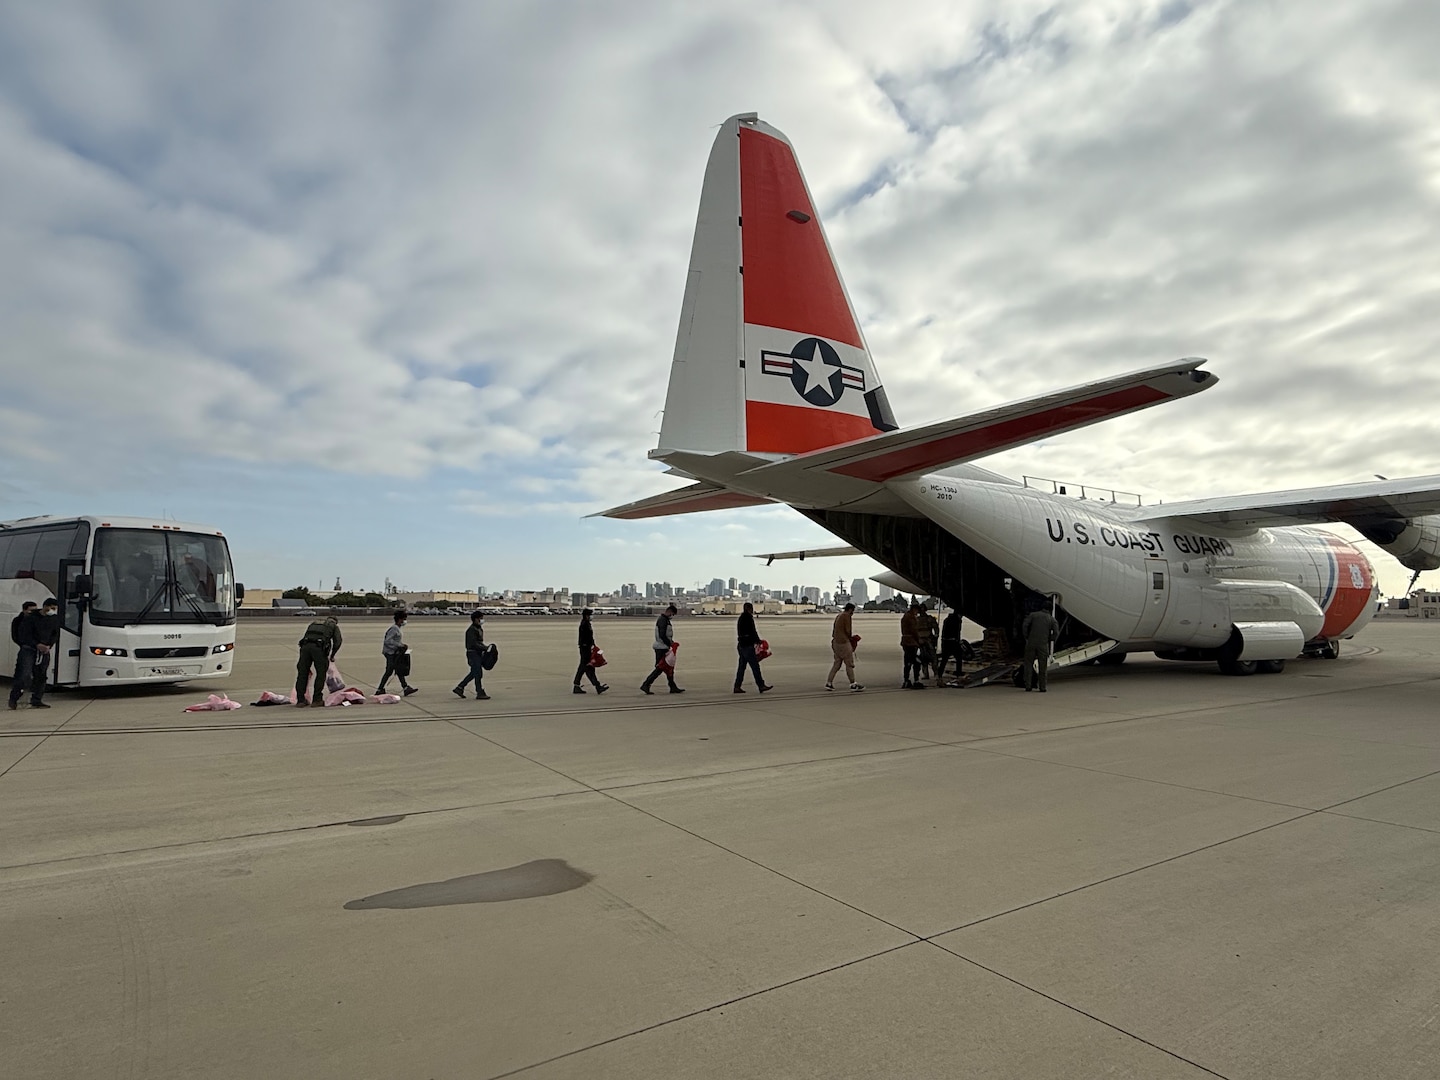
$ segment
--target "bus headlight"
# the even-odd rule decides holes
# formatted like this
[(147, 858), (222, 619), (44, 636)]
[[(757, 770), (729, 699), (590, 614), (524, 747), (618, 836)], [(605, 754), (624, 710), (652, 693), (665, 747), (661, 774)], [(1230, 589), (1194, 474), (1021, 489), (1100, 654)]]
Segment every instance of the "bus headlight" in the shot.
[(123, 648), (106, 647), (92, 646), (90, 651), (96, 656), (117, 657), (124, 657), (128, 656), (127, 650)]
[(233, 642), (224, 644), (217, 645), (212, 648), (212, 655), (233, 651), (236, 645)]

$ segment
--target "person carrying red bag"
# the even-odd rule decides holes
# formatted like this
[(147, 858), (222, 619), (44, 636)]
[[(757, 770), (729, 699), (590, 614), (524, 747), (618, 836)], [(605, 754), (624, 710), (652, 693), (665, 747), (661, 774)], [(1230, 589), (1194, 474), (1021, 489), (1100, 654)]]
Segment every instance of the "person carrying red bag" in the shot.
[(595, 688), (597, 695), (602, 694), (609, 689), (609, 685), (600, 683), (596, 674), (595, 656), (597, 652), (591, 620), (593, 613), (592, 609), (586, 608), (582, 610), (578, 634), (579, 664), (574, 676), (572, 693), (579, 694), (586, 693), (581, 684), (582, 677), (587, 677)]
[(747, 601), (743, 607), (743, 612), (737, 620), (737, 652), (739, 657), (733, 693), (745, 693), (742, 683), (747, 665), (751, 670), (760, 693), (768, 692), (773, 687), (764, 682), (760, 669), (757, 648), (762, 642), (755, 622), (753, 604)]

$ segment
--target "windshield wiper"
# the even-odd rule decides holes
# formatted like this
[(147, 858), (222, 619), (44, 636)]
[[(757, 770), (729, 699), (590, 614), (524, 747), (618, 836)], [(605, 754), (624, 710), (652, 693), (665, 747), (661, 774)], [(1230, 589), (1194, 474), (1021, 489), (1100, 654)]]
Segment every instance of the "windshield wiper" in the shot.
[(140, 611), (135, 618), (135, 623), (139, 624), (145, 622), (146, 617), (155, 605), (168, 591), (171, 583), (166, 580)]
[(176, 593), (188, 603), (192, 609), (203, 621), (218, 625), (218, 613), (207, 612), (202, 606), (198, 598), (176, 580), (172, 583)]

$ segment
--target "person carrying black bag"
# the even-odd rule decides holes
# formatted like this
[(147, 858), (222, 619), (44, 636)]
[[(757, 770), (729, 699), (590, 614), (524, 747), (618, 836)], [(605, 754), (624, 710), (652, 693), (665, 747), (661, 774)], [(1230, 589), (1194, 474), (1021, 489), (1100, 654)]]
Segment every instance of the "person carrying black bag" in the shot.
[(477, 610), (471, 614), (471, 623), (465, 634), (465, 648), (469, 672), (451, 692), (464, 699), (466, 686), (473, 681), (476, 686), (476, 700), (488, 700), (489, 696), (483, 688), (483, 677), (486, 669), (485, 660), (486, 648), (483, 631), (483, 613)]
[(593, 627), (591, 620), (593, 613), (592, 609), (586, 608), (582, 610), (578, 634), (579, 663), (574, 676), (572, 693), (585, 694), (581, 681), (582, 677), (587, 677), (595, 688), (597, 695), (602, 694), (609, 689), (609, 685), (600, 683), (597, 677), (595, 667), (591, 662), (595, 643)]
[(397, 675), (404, 695), (409, 696), (419, 689), (406, 682), (410, 671), (410, 658), (408, 647), (403, 643), (402, 629), (408, 617), (406, 611), (396, 611), (393, 616), (393, 626), (387, 628), (382, 645), (382, 654), (387, 665), (376, 690), (377, 695), (384, 694), (386, 685), (392, 675)]

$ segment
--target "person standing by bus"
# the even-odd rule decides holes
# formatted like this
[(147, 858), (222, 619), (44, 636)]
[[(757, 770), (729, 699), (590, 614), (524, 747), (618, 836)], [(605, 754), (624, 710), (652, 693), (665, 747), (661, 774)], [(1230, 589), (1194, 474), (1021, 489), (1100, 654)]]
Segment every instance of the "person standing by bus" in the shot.
[(9, 708), (15, 710), (27, 686), (31, 692), (31, 708), (51, 708), (43, 699), (51, 653), (59, 638), (60, 624), (57, 600), (48, 597), (39, 610), (31, 604), (31, 611), (22, 615), (14, 635), (18, 647), (16, 674), (9, 695)]
[[(12, 690), (16, 687), (22, 687), (29, 684), (26, 675), (34, 666), (34, 652), (27, 653), (23, 651), (20, 633), (21, 624), (39, 606), (33, 601), (24, 601), (21, 610), (12, 620), (11, 631), (12, 642), (17, 646), (16, 660), (12, 681)], [(10, 703), (11, 710), (17, 707), (19, 694)]]
[(392, 626), (386, 630), (382, 644), (382, 653), (386, 666), (376, 691), (377, 696), (383, 694), (389, 679), (393, 674), (398, 677), (404, 696), (409, 696), (419, 690), (408, 683), (409, 663), (405, 658), (408, 648), (403, 641), (402, 629), (407, 619), (407, 612), (400, 610), (394, 613)]
[(595, 666), (591, 663), (595, 642), (592, 620), (593, 612), (590, 608), (582, 609), (578, 633), (579, 664), (574, 675), (572, 693), (585, 694), (581, 683), (582, 677), (588, 677), (598, 695), (606, 692), (609, 688), (608, 684), (601, 684), (597, 678)]
[(451, 691), (463, 700), (466, 686), (473, 681), (475, 685), (477, 700), (488, 700), (489, 696), (483, 688), (484, 660), (486, 649), (483, 630), (484, 613), (476, 609), (471, 615), (471, 624), (467, 629), (465, 635), (465, 648), (469, 672)]
[[(309, 703), (319, 707), (325, 704), (325, 681), (329, 665), (335, 658), (344, 642), (336, 619), (333, 615), (324, 620), (310, 623), (299, 644), (299, 659), (297, 664), (296, 707), (306, 707)], [(307, 687), (310, 683), (309, 673), (313, 669), (314, 679), (310, 702), (306, 700)]]

